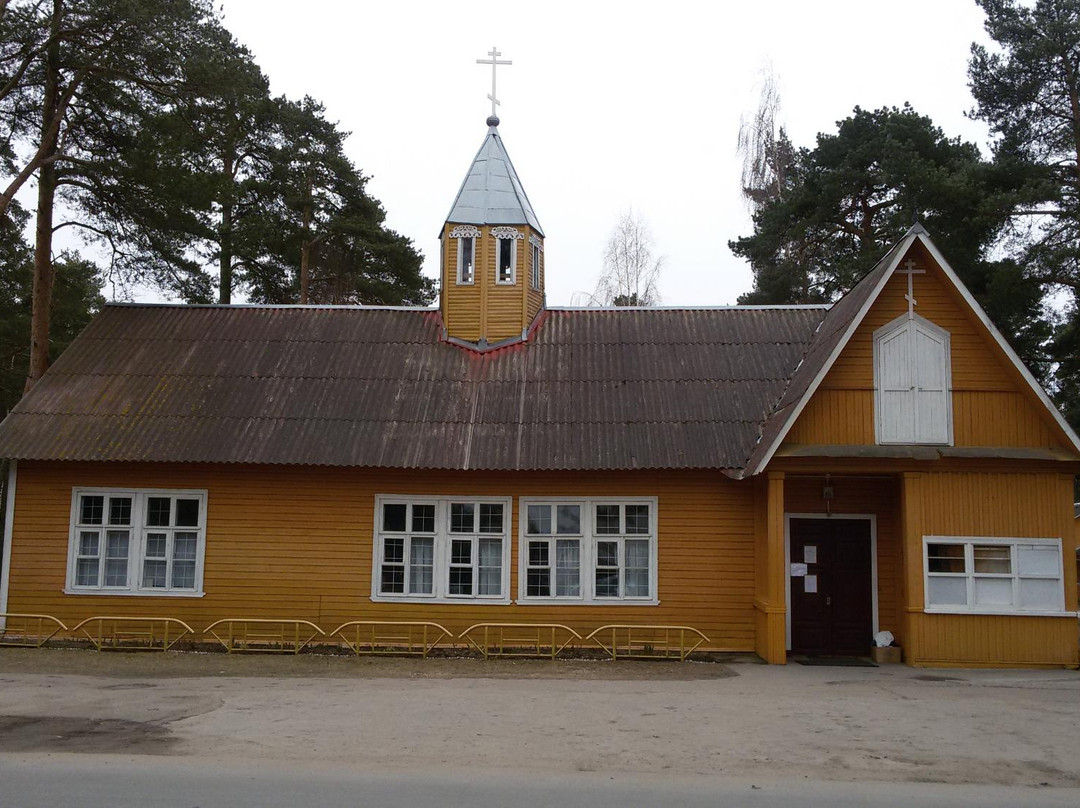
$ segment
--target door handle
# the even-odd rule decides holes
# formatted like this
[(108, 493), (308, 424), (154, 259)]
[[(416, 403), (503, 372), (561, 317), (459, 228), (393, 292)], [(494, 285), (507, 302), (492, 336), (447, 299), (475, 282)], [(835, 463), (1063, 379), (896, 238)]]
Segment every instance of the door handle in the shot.
[(831, 606), (831, 596), (827, 596), (826, 599), (826, 606)]

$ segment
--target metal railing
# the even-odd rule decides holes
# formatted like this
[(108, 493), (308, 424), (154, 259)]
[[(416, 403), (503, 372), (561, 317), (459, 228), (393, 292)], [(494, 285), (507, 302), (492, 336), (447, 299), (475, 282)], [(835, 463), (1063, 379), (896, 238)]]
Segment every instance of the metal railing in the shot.
[[(692, 627), (685, 626), (616, 624), (603, 626), (594, 630), (584, 639), (593, 641), (614, 659), (675, 659), (685, 661), (688, 656), (709, 640), (703, 633)], [(606, 643), (602, 637), (607, 632), (612, 636)]]
[[(616, 624), (603, 625), (584, 636), (564, 624), (489, 622), (471, 625), (456, 637), (488, 659), (495, 657), (535, 657), (555, 659), (569, 647), (582, 643), (595, 643), (611, 659), (685, 659), (710, 640), (699, 630), (691, 626)], [(357, 620), (341, 624), (328, 634), (311, 621), (294, 619), (223, 618), (209, 625), (201, 634), (223, 646), (227, 652), (261, 652), (297, 654), (321, 636), (337, 640), (357, 655), (401, 654), (427, 657), (433, 649), (454, 636), (450, 630), (437, 622)], [(0, 646), (40, 648), (62, 632), (74, 637), (81, 634), (98, 650), (170, 650), (183, 638), (200, 634), (182, 620), (165, 617), (97, 616), (85, 619), (69, 629), (61, 620), (48, 614), (0, 613), (5, 628), (0, 629)]]
[(0, 620), (4, 620), (4, 627), (0, 632), (0, 646), (15, 647), (31, 647), (40, 648), (59, 632), (69, 630), (58, 618), (44, 614), (0, 613)]
[(581, 635), (570, 627), (560, 624), (514, 623), (479, 623), (471, 626), (461, 633), (458, 638), (463, 639), (483, 654), (485, 659), (493, 657), (546, 657), (554, 659), (576, 640), (581, 641)]
[(437, 622), (384, 621), (365, 621), (361, 620), (344, 623), (328, 635), (329, 638), (338, 637), (356, 654), (395, 654), (418, 655), (426, 658), (431, 650), (444, 640), (455, 635)]
[(227, 618), (211, 623), (203, 632), (224, 646), (228, 653), (243, 652), (298, 653), (317, 637), (326, 636), (324, 631), (308, 620), (279, 619)]
[(183, 637), (196, 634), (186, 622), (174, 618), (153, 617), (93, 616), (84, 620), (70, 629), (72, 636), (81, 631), (97, 650), (169, 650)]

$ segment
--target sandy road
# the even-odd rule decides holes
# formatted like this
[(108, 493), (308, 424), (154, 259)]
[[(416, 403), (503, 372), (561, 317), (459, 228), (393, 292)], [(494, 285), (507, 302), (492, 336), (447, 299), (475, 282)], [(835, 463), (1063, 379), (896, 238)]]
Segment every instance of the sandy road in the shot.
[(41, 753), (144, 754), (297, 765), (333, 771), (457, 773), (470, 770), (551, 776), (579, 774), (662, 776), (678, 779), (713, 777), (1080, 787), (1080, 756), (1075, 739), (1080, 720), (1080, 674), (1069, 671), (933, 671), (904, 668), (777, 668), (758, 665), (644, 665), (600, 663), (531, 663), (511, 669), (512, 679), (500, 667), (478, 662), (442, 660), (368, 667), (357, 677), (356, 660), (274, 662), (281, 667), (257, 676), (237, 675), (245, 664), (210, 656), (202, 662), (155, 660), (149, 673), (140, 657), (67, 651), (65, 659), (95, 675), (60, 673), (57, 658), (0, 654), (0, 754), (12, 761)]

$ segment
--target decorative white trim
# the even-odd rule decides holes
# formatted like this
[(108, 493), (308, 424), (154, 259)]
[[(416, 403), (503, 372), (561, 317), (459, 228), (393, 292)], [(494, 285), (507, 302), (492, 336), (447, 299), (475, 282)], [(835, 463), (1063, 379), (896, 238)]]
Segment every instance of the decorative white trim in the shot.
[(921, 235), (917, 236), (935, 259), (943, 271), (978, 317), (980, 321), (988, 331), (1047, 409), (1068, 438), (1076, 451), (1080, 454), (1080, 438), (1050, 399), (1046, 392), (994, 325), (931, 240)]
[[(371, 590), (371, 601), (390, 603), (481, 605), (506, 605), (512, 602), (510, 592), (510, 568), (512, 533), (511, 527), (513, 501), (512, 497), (378, 494), (374, 499)], [(382, 508), (383, 503), (409, 503), (432, 504), (436, 507), (434, 533), (417, 534), (433, 538), (433, 594), (389, 594), (380, 592), (384, 545), (380, 539), (388, 534), (381, 530)], [(450, 540), (456, 537), (467, 539), (497, 538), (502, 540), (501, 583), (502, 596), (451, 595), (447, 593), (450, 564)], [(501, 503), (504, 509), (503, 533), (468, 533), (456, 534), (449, 531), (450, 503)], [(390, 536), (408, 538), (411, 531), (399, 534), (391, 532)], [(408, 582), (408, 567), (406, 563), (405, 575)]]
[(481, 238), (481, 232), (479, 228), (471, 225), (458, 225), (451, 229), (448, 235), (449, 238)]
[(529, 243), (538, 248), (542, 253), (544, 249), (543, 242), (536, 234), (531, 234), (529, 238)]
[[(208, 494), (207, 489), (176, 489), (81, 487), (72, 487), (67, 568), (64, 593), (68, 595), (196, 598), (204, 596), (205, 551), (207, 542)], [(79, 496), (86, 495), (123, 496), (132, 497), (130, 525), (122, 526), (130, 530), (128, 557), (128, 585), (122, 588), (109, 588), (101, 581), (98, 587), (80, 587), (75, 584), (78, 553), (78, 518)], [(145, 525), (143, 517), (144, 504), (147, 497), (192, 498), (200, 501), (198, 525), (194, 526), (172, 526), (159, 528), (163, 532), (196, 532), (198, 536), (196, 551), (194, 589), (142, 588), (141, 582), (145, 557), (145, 534), (160, 530)], [(110, 528), (104, 515), (101, 527), (100, 551), (103, 558), (105, 551), (105, 532)]]
[(790, 651), (792, 647), (791, 554), (791, 519), (827, 519), (864, 520), (870, 523), (872, 595), (872, 633), (876, 635), (879, 631), (878, 543), (876, 514), (853, 514), (791, 513), (785, 512), (784, 517), (785, 573), (785, 593), (786, 649)]
[(790, 414), (772, 443), (755, 468), (746, 470), (745, 476), (753, 476), (764, 470), (817, 390), (824, 378), (846, 346), (884, 287), (891, 278), (894, 271), (917, 237), (917, 234), (908, 234), (899, 245), (886, 271), (859, 311), (849, 324), (841, 338)]
[(504, 226), (491, 227), (490, 233), (493, 238), (500, 239), (504, 239), (525, 240), (525, 235), (520, 231), (514, 227)]
[[(954, 446), (954, 440), (952, 395), (953, 391), (951, 361), (951, 336), (948, 331), (917, 313), (901, 315), (875, 330), (872, 336), (873, 353), (874, 419), (875, 443), (879, 445), (923, 445)], [(899, 330), (914, 327), (927, 331), (941, 339), (944, 345), (945, 403), (947, 442), (919, 441), (917, 433), (912, 441), (885, 441), (882, 437), (882, 428), (885, 418), (880, 380), (882, 376), (881, 367), (880, 344), (884, 338)], [(909, 346), (909, 359), (914, 357), (916, 345), (912, 342)], [(913, 402), (917, 412), (918, 404)]]
[[(17, 474), (17, 460), (10, 460), (7, 483), (5, 487), (5, 514), (3, 531), (0, 535), (2, 543), (2, 558), (0, 570), (0, 613), (7, 612), (8, 608), (10, 573)], [(6, 628), (6, 618), (0, 617), (0, 631)]]
[[(601, 606), (659, 606), (658, 577), (658, 498), (652, 497), (518, 497), (519, 528), (518, 533), (518, 580), (517, 605)], [(616, 540), (640, 538), (650, 540), (649, 576), (650, 598), (623, 597), (615, 598), (595, 597), (595, 544), (606, 539), (603, 535), (594, 534), (592, 528), (594, 509), (596, 504), (641, 504), (650, 506), (649, 535), (620, 534), (610, 538)], [(580, 540), (580, 596), (527, 596), (528, 541), (554, 541), (560, 539)], [(581, 532), (573, 535), (557, 534), (534, 536), (527, 533), (528, 505), (558, 505), (575, 504), (581, 506)], [(554, 575), (555, 563), (552, 557), (552, 570)]]

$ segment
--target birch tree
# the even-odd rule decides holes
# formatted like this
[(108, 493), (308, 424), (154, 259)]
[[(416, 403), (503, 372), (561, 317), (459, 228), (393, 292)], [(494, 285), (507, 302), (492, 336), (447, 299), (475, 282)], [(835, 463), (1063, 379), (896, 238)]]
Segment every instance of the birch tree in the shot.
[(601, 305), (612, 306), (651, 306), (660, 303), (659, 280), (664, 261), (663, 257), (654, 255), (655, 246), (650, 227), (644, 218), (631, 209), (622, 215), (610, 236), (605, 252), (603, 269), (592, 299)]

